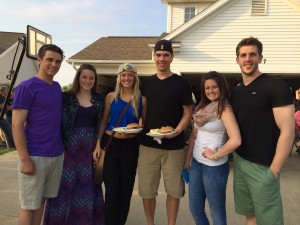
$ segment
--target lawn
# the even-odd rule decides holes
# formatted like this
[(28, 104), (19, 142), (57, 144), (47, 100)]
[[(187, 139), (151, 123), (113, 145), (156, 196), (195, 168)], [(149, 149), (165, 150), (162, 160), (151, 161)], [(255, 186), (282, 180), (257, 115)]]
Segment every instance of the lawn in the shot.
[(0, 149), (0, 155), (4, 154), (8, 152), (10, 152), (16, 150), (15, 148), (2, 148), (4, 149)]

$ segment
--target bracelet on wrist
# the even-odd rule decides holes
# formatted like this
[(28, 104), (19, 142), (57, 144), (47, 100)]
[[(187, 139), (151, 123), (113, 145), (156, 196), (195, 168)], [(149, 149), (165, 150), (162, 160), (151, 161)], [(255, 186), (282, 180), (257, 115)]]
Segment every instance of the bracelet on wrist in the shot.
[(212, 157), (214, 161), (217, 161), (221, 158), (218, 156), (218, 152), (217, 152), (215, 153), (214, 153), (213, 157)]

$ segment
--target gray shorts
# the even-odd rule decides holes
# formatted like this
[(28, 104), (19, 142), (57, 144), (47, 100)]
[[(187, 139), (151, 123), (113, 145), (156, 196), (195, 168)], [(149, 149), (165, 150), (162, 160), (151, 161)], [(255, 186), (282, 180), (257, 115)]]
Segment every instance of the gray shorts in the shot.
[(185, 159), (184, 149), (176, 150), (164, 150), (153, 148), (148, 147), (141, 145), (139, 150), (138, 169), (138, 183), (139, 195), (143, 198), (148, 198), (146, 199), (155, 198), (158, 194), (158, 189), (160, 181), (161, 173), (162, 173), (164, 181), (165, 188), (165, 192), (169, 195), (175, 198), (179, 198), (183, 197), (185, 192), (184, 188), (184, 182), (182, 176), (183, 167)]
[(57, 197), (59, 189), (62, 172), (64, 159), (64, 153), (59, 156), (53, 157), (48, 157), (32, 156), (30, 157), (34, 164), (36, 168), (36, 173), (32, 176), (27, 175), (20, 172), (20, 159), (19, 156), (17, 162), (18, 166), (19, 190), (19, 196), (22, 209), (35, 210), (40, 208), (42, 200), (42, 198), (52, 198)]

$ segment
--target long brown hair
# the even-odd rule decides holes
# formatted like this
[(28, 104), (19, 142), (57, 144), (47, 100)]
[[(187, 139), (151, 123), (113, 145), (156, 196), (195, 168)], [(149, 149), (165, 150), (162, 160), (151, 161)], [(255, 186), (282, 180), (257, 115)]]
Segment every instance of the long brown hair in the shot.
[(220, 91), (220, 96), (218, 102), (218, 110), (217, 115), (218, 113), (218, 118), (220, 118), (226, 106), (229, 102), (229, 91), (228, 84), (226, 79), (222, 74), (215, 71), (211, 71), (204, 75), (203, 75), (201, 80), (200, 87), (201, 88), (200, 92), (201, 96), (201, 99), (199, 103), (195, 108), (195, 112), (199, 110), (200, 109), (205, 108), (208, 104), (212, 103), (211, 102), (207, 97), (205, 93), (205, 81), (208, 80), (214, 80), (217, 84)]
[(69, 92), (75, 95), (76, 94), (78, 93), (80, 89), (79, 80), (80, 75), (83, 70), (88, 70), (92, 71), (95, 75), (95, 81), (94, 85), (91, 90), (92, 94), (98, 93), (97, 92), (97, 73), (95, 67), (89, 64), (82, 64), (78, 69), (75, 76), (74, 80), (72, 84), (72, 86)]

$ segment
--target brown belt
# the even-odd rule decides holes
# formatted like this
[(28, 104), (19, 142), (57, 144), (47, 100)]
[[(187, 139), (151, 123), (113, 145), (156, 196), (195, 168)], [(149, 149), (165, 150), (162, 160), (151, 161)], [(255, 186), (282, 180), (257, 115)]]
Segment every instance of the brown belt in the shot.
[[(136, 134), (132, 133), (133, 134), (121, 133), (117, 133), (117, 132), (114, 134), (114, 138), (123, 139), (127, 139), (132, 138), (137, 136)], [(106, 130), (105, 133), (110, 136), (113, 132), (113, 131)]]

